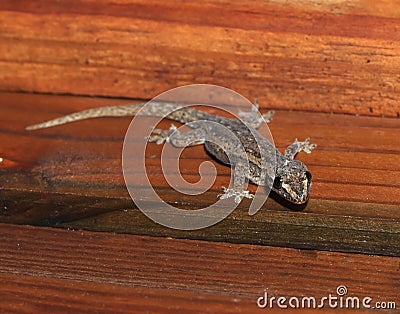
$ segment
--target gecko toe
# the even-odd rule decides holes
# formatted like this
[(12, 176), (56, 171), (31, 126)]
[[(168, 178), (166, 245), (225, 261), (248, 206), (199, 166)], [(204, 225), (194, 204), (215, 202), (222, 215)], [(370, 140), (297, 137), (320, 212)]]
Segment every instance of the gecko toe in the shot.
[(238, 191), (240, 190), (231, 189), (224, 187), (222, 187), (224, 194), (221, 194), (217, 196), (221, 199), (226, 199), (232, 197), (234, 197), (234, 200), (236, 204), (240, 203), (243, 198), (243, 197), (251, 199), (254, 198), (254, 194), (252, 194), (248, 191), (246, 190)]

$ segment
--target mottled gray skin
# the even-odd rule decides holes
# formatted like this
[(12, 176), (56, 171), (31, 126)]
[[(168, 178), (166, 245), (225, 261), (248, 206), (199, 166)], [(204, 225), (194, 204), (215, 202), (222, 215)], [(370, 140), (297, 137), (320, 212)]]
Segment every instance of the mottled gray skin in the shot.
[[(179, 133), (174, 125), (168, 130), (154, 129), (149, 141), (161, 144), (166, 141), (177, 147), (182, 147), (203, 144), (208, 153), (220, 162), (231, 166), (233, 170), (233, 189), (223, 188), (224, 194), (220, 195), (221, 199), (233, 197), (236, 203), (240, 202), (243, 197), (250, 198), (255, 197), (244, 189), (247, 180), (257, 185), (264, 186), (271, 186), (274, 191), (284, 199), (294, 204), (304, 204), (309, 198), (311, 182), (311, 175), (304, 163), (294, 159), (295, 155), (301, 151), (309, 152), (317, 146), (307, 139), (303, 142), (296, 141), (288, 147), (283, 155), (265, 138), (258, 133), (257, 129), (263, 121), (272, 119), (273, 112), (269, 112), (261, 116), (255, 105), (251, 112), (239, 113), (240, 119), (227, 118), (171, 103), (157, 102), (152, 102), (152, 106), (147, 106), (139, 112), (144, 104), (95, 108), (79, 112), (36, 125), (27, 127), (27, 130), (41, 129), (84, 119), (111, 116), (124, 116), (139, 115), (165, 117), (172, 120), (187, 124), (192, 130), (184, 134)], [(276, 164), (271, 173), (270, 164)], [(238, 149), (241, 142), (242, 150)]]

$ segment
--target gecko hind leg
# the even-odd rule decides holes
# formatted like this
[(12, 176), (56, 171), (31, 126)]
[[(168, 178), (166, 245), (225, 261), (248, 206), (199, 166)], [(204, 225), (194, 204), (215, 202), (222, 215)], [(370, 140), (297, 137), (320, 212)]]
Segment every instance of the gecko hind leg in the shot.
[(294, 159), (297, 153), (303, 151), (307, 153), (312, 153), (310, 152), (318, 146), (315, 144), (311, 144), (310, 141), (310, 137), (305, 140), (306, 141), (300, 142), (296, 139), (295, 140), (292, 144), (287, 147), (284, 156), (290, 159)]
[(247, 173), (246, 169), (243, 165), (239, 164), (238, 164), (234, 166), (233, 181), (233, 185), (234, 185), (232, 189), (230, 188), (222, 187), (224, 194), (221, 194), (217, 196), (221, 199), (226, 199), (234, 196), (234, 200), (236, 204), (240, 203), (243, 198), (243, 197), (251, 199), (255, 196), (248, 191), (243, 189), (246, 183), (246, 173)]
[(259, 111), (258, 110), (259, 106), (257, 102), (257, 100), (255, 100), (251, 111), (249, 112), (244, 112), (240, 110), (239, 109), (238, 116), (242, 119), (247, 123), (256, 129), (258, 129), (260, 126), (264, 121), (267, 123), (271, 122), (275, 112), (272, 110), (260, 115)]
[(169, 142), (169, 137), (170, 139), (171, 134), (177, 130), (177, 127), (173, 124), (172, 123), (170, 127), (168, 130), (160, 129), (156, 129), (158, 128), (153, 129), (152, 134), (155, 134), (148, 137), (148, 142), (154, 142), (158, 145), (160, 145), (164, 143), (165, 142)]
[(199, 145), (205, 143), (205, 137), (204, 130), (200, 128), (192, 130), (188, 132), (183, 134), (178, 131), (175, 125), (171, 124), (171, 126), (168, 130), (158, 129), (154, 129), (152, 133), (156, 134), (149, 137), (148, 140), (150, 142), (155, 142), (159, 145), (165, 142), (171, 143), (174, 147), (185, 147)]

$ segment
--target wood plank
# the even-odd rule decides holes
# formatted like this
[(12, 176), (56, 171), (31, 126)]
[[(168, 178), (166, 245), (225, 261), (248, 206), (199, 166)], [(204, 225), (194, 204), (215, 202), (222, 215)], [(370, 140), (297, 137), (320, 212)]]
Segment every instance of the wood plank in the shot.
[(398, 4), (385, 1), (345, 1), (337, 3), (314, 1), (289, 2), (277, 1), (208, 1), (200, 3), (175, 1), (100, 1), (76, 0), (66, 3), (43, 0), (38, 2), (5, 0), (0, 2), (0, 90), (126, 97), (148, 99), (164, 91), (184, 84), (209, 83), (225, 86), (239, 92), (251, 99), (257, 96), (263, 108), (287, 109), (396, 117), (400, 116), (399, 96), (396, 88), (399, 50), (399, 23)]
[[(60, 313), (105, 313), (170, 313), (175, 310), (181, 313), (264, 313), (266, 309), (261, 309), (255, 306), (255, 300), (247, 297), (238, 297), (226, 295), (220, 295), (216, 296), (206, 293), (187, 291), (106, 284), (40, 277), (4, 274), (0, 273), (0, 277), (2, 281), (2, 288), (0, 292), (3, 301), (0, 305), (0, 309), (8, 313), (39, 313), (43, 312)], [(320, 313), (321, 309), (296, 309), (296, 313)], [(340, 312), (364, 313), (369, 310), (344, 310)], [(275, 307), (268, 309), (269, 313), (283, 312)], [(336, 310), (324, 309), (324, 313), (335, 313)]]
[[(336, 297), (336, 287), (343, 284), (348, 288), (348, 296), (372, 297), (371, 305), (378, 301), (399, 302), (399, 258), (384, 257), (267, 247), (253, 245), (229, 244), (189, 240), (165, 239), (127, 235), (0, 224), (0, 277), (2, 281), (0, 311), (16, 313), (50, 311), (54, 313), (111, 311), (117, 313), (142, 313), (146, 311), (162, 313), (178, 310), (183, 313), (195, 312), (214, 313), (257, 313), (256, 299), (267, 289), (271, 296), (299, 297), (310, 296), (317, 299), (330, 294)], [(318, 309), (307, 309), (299, 313), (317, 313)], [(325, 307), (325, 312), (330, 313), (338, 310)], [(274, 308), (260, 310), (274, 312)]]
[[(400, 256), (400, 226), (399, 179), (400, 166), (398, 138), (400, 121), (396, 119), (279, 111), (270, 126), (276, 142), (281, 147), (296, 137), (303, 138), (309, 136), (319, 144), (318, 148), (310, 155), (300, 154), (299, 158), (308, 165), (313, 174), (313, 183), (310, 201), (302, 212), (295, 212), (270, 198), (258, 214), (251, 217), (247, 214), (249, 203), (244, 202), (223, 222), (205, 230), (186, 232), (167, 229), (154, 223), (137, 210), (126, 190), (121, 171), (121, 150), (125, 131), (131, 118), (101, 119), (81, 122), (36, 132), (25, 132), (24, 126), (64, 114), (96, 106), (126, 103), (122, 100), (60, 96), (16, 94), (2, 93), (0, 99), (0, 157), (4, 158), (0, 166), (0, 197), (1, 205), (0, 220), (4, 222), (41, 225), (56, 225), (73, 228), (186, 238), (316, 249), (369, 253)], [(168, 186), (159, 168), (159, 161), (151, 155), (160, 156), (161, 147), (150, 144), (147, 161), (156, 190), (165, 201), (189, 209), (201, 208), (215, 202), (222, 186), (229, 182), (230, 169), (215, 163), (219, 175), (210, 191), (199, 197), (178, 194)], [(197, 169), (201, 162), (209, 159), (202, 147), (193, 147), (182, 153), (181, 170), (184, 177), (193, 182), (199, 179)]]
[(76, 281), (66, 279), (0, 274), (2, 285), (0, 295), (3, 301), (0, 305), (0, 310), (9, 313), (40, 313), (44, 312), (59, 313), (167, 313), (178, 311), (180, 313), (191, 313), (195, 312), (210, 313), (251, 313), (263, 311), (256, 308), (255, 302), (247, 299), (228, 296), (215, 296), (203, 293), (150, 288), (99, 283)]

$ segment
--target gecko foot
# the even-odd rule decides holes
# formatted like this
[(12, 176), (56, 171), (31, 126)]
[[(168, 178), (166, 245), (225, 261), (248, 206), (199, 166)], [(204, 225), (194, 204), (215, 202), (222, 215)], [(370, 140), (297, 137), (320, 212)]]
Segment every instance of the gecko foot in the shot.
[[(261, 115), (266, 123), (270, 123), (271, 122), (273, 117), (275, 113), (275, 111), (274, 110), (270, 110), (265, 113)], [(259, 99), (255, 98), (253, 104), (254, 106), (257, 110), (258, 112), (259, 107), (258, 100)]]
[(226, 199), (232, 197), (234, 197), (234, 201), (238, 204), (242, 199), (244, 197), (251, 199), (254, 198), (254, 194), (252, 194), (248, 191), (244, 190), (243, 191), (239, 191), (234, 189), (230, 189), (225, 187), (222, 187), (224, 194), (221, 194), (217, 196), (221, 199)]
[(156, 142), (157, 145), (160, 145), (164, 143), (165, 142), (169, 142), (169, 139), (172, 133), (176, 132), (177, 128), (175, 125), (171, 124), (171, 126), (168, 130), (158, 129), (154, 129), (152, 132), (153, 135), (148, 137), (148, 142)]
[(262, 115), (266, 123), (267, 123), (271, 122), (273, 117), (275, 113), (275, 111), (274, 110), (270, 110), (263, 114)]
[(302, 142), (298, 142), (296, 138), (295, 143), (299, 144), (299, 151), (303, 151), (307, 153), (312, 153), (310, 152), (318, 146), (315, 144), (311, 144), (310, 142), (310, 138), (307, 138), (306, 140)]
[(274, 111), (269, 111), (264, 114), (260, 114), (258, 110), (259, 106), (257, 102), (255, 99), (254, 104), (250, 112), (244, 112), (240, 110), (239, 109), (238, 116), (253, 127), (257, 129), (258, 129), (262, 122), (264, 122), (268, 123), (272, 121), (272, 118), (274, 114)]
[(312, 150), (316, 148), (318, 146), (315, 144), (311, 144), (310, 142), (310, 138), (307, 138), (305, 141), (301, 142), (299, 142), (296, 138), (295, 140), (291, 145), (287, 147), (285, 152), (285, 156), (291, 159), (293, 159), (298, 152), (304, 151), (304, 152), (309, 154)]

